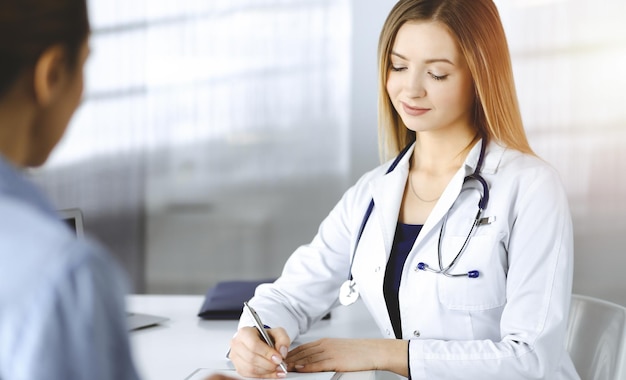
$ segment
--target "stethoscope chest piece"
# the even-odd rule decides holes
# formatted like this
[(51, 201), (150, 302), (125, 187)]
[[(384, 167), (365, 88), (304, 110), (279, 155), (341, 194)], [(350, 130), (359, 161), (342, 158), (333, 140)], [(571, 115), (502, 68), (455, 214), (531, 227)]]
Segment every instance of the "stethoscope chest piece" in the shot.
[(352, 279), (344, 282), (340, 288), (339, 297), (340, 303), (345, 306), (348, 306), (354, 303), (359, 297), (359, 293), (357, 285), (355, 281)]

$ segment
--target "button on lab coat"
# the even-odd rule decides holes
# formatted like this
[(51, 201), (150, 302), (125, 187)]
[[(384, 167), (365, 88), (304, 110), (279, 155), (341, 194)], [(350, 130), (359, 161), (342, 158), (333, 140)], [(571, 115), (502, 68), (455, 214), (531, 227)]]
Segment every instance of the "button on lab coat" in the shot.
[[(399, 292), (399, 299), (403, 339), (409, 340), (409, 368), (412, 379), (579, 379), (564, 345), (571, 292), (573, 265), (573, 233), (566, 194), (556, 171), (539, 158), (502, 147), (492, 141), (487, 147), (481, 174), (489, 185), (489, 201), (482, 217), (490, 217), (491, 223), (478, 226), (451, 273), (481, 272), (478, 278), (450, 277), (416, 269), (419, 261), (438, 269), (438, 241), (443, 219), (448, 215), (440, 249), (444, 268), (453, 260), (466, 238), (478, 209), (482, 188), (475, 180), (464, 183), (464, 177), (474, 172), (479, 157), (480, 143), (473, 147), (464, 164), (451, 180), (426, 221), (404, 265)], [(281, 276), (274, 284), (260, 286), (251, 302), (268, 325), (285, 328), (292, 341), (338, 304), (339, 287), (352, 273), (364, 302), (383, 334), (389, 338), (395, 338), (383, 294), (383, 282), (409, 170), (412, 147), (392, 172), (386, 174), (389, 162), (365, 174), (343, 197), (322, 223), (312, 242), (297, 249), (288, 260)], [(365, 211), (373, 198), (375, 205), (354, 255), (353, 251)], [(244, 315), (239, 325), (251, 325)]]

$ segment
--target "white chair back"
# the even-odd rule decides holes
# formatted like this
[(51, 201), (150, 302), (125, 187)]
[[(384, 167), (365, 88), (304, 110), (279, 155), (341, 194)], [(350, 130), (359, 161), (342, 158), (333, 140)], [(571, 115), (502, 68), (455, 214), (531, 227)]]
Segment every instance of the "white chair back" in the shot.
[(575, 366), (582, 380), (626, 380), (626, 307), (592, 297), (579, 295), (573, 295), (570, 311), (567, 335), (566, 346), (571, 356)]

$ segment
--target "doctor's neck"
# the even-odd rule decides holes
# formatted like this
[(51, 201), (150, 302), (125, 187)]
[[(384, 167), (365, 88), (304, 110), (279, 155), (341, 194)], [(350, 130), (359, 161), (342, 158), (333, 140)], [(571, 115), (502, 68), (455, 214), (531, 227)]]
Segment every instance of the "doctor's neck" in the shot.
[(411, 170), (424, 171), (435, 174), (449, 172), (458, 170), (464, 162), (470, 150), (480, 138), (479, 134), (474, 132), (470, 135), (462, 134), (448, 135), (426, 132), (420, 132), (416, 134), (415, 148), (411, 160)]

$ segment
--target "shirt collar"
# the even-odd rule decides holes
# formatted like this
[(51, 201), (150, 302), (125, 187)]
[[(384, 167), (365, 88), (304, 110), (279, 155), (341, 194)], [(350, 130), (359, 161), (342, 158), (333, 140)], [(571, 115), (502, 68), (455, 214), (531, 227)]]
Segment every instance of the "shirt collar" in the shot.
[(12, 164), (4, 157), (0, 154), (0, 197), (5, 198), (22, 201), (33, 205), (40, 210), (51, 216), (56, 216), (56, 211), (38, 187), (31, 181), (16, 167)]

